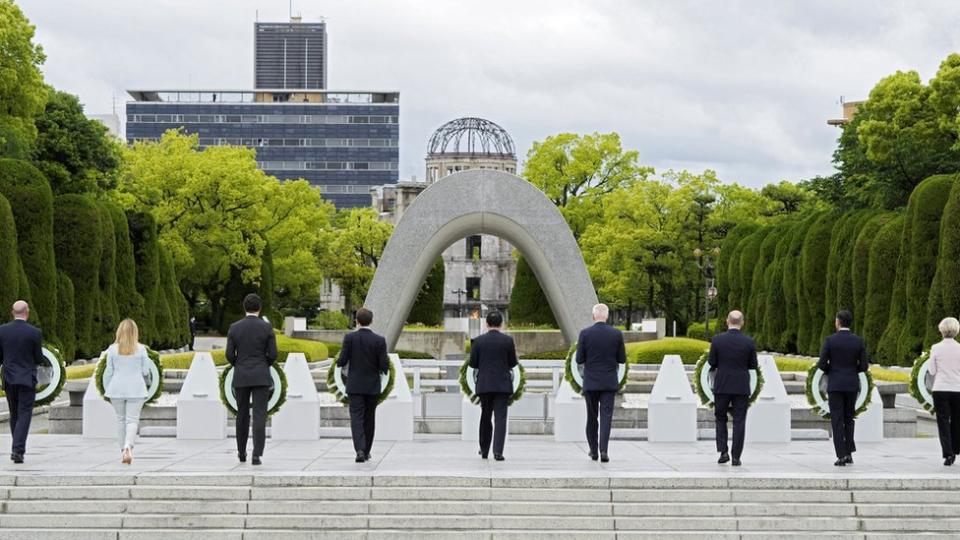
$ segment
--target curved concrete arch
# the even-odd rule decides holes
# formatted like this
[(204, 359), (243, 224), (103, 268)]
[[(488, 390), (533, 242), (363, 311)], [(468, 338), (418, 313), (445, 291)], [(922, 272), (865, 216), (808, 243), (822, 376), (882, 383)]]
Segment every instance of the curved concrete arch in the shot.
[(489, 234), (503, 238), (518, 248), (528, 261), (540, 283), (566, 340), (575, 341), (581, 329), (592, 323), (591, 307), (597, 303), (597, 297), (578, 246), (565, 220), (559, 211), (540, 190), (515, 175), (495, 170), (469, 170), (447, 176), (429, 187), (418, 196), (400, 220), (385, 248), (364, 305), (374, 312), (373, 330), (385, 336), (390, 350), (394, 348), (421, 285), (430, 268), (445, 248), (461, 238), (476, 234)]

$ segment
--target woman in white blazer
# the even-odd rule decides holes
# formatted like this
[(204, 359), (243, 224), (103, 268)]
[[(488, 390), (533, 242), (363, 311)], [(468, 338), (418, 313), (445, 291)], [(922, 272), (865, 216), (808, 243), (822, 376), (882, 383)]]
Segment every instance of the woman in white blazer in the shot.
[(951, 466), (960, 452), (960, 343), (955, 339), (960, 331), (960, 321), (952, 317), (941, 320), (938, 328), (943, 338), (942, 342), (932, 345), (929, 361), (929, 373), (934, 375), (933, 396), (939, 435), (945, 466)]
[(132, 450), (136, 439), (141, 409), (147, 397), (147, 387), (145, 379), (150, 373), (150, 359), (145, 346), (139, 343), (138, 329), (136, 323), (130, 319), (125, 319), (119, 325), (116, 334), (116, 342), (107, 349), (106, 365), (103, 377), (104, 395), (111, 400), (117, 416), (119, 440), (124, 464), (132, 464)]

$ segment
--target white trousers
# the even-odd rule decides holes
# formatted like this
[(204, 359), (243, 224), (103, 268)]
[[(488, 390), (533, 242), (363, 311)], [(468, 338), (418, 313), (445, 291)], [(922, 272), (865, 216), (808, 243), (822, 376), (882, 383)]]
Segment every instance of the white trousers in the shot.
[(115, 398), (110, 401), (116, 412), (118, 427), (119, 442), (122, 450), (133, 447), (136, 440), (141, 410), (145, 401), (144, 399), (129, 399)]

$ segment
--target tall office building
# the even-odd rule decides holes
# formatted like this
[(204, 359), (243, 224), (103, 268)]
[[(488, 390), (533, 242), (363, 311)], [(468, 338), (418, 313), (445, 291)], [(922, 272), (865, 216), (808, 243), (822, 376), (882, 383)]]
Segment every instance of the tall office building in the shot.
[(325, 89), (327, 85), (327, 51), (326, 26), (324, 22), (304, 23), (300, 17), (293, 17), (289, 23), (256, 22), (255, 27), (254, 88), (259, 89)]

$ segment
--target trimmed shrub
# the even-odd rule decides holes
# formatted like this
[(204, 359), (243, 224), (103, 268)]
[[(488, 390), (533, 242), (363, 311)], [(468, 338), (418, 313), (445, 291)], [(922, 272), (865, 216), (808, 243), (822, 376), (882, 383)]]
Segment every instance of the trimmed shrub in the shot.
[[(709, 337), (706, 331), (705, 323), (701, 322), (696, 322), (688, 324), (686, 332), (686, 337), (699, 340), (708, 341), (712, 338), (713, 335), (726, 331), (726, 322), (724, 317), (719, 317), (711, 322)], [(563, 356), (566, 357), (566, 349)]]
[(805, 319), (805, 304), (801, 307), (801, 300), (803, 296), (800, 292), (801, 255), (804, 238), (810, 227), (818, 217), (814, 214), (797, 225), (790, 238), (784, 260), (783, 276), (782, 283), (784, 294), (784, 309), (786, 316), (786, 328), (779, 341), (783, 346), (782, 350), (792, 353), (798, 353), (798, 330), (801, 319)]
[(941, 339), (937, 326), (944, 317), (951, 316), (956, 317), (960, 316), (960, 182), (955, 182), (948, 196), (943, 212), (940, 227), (940, 240), (936, 272), (930, 292), (926, 321), (927, 331), (925, 341), (925, 348)]
[(508, 308), (509, 322), (513, 325), (519, 324), (542, 325), (558, 327), (555, 317), (537, 278), (525, 258), (521, 256), (517, 262), (516, 275)]
[(820, 323), (819, 336), (816, 341), (818, 349), (827, 336), (835, 332), (834, 326), (835, 316), (840, 307), (852, 309), (852, 305), (843, 307), (839, 303), (839, 275), (846, 250), (852, 243), (857, 216), (856, 212), (848, 212), (835, 221), (831, 231), (831, 237), (825, 272), (825, 285)]
[(100, 211), (95, 201), (86, 196), (77, 194), (60, 195), (55, 199), (54, 244), (59, 268), (69, 277), (74, 287), (74, 303), (77, 356), (84, 358), (93, 358), (98, 356), (102, 349), (102, 333), (96, 323), (100, 297), (100, 285), (99, 274), (102, 251), (102, 228), (100, 222)]
[(854, 317), (853, 331), (859, 335), (863, 335), (864, 324), (866, 317), (866, 308), (868, 277), (870, 266), (870, 248), (873, 241), (883, 228), (894, 216), (888, 213), (877, 215), (872, 215), (861, 229), (855, 241), (852, 255), (851, 270)]
[(434, 355), (425, 352), (405, 350), (398, 349), (393, 351), (396, 354), (402, 359), (414, 360), (419, 359), (434, 359)]
[(169, 275), (170, 269), (164, 260), (164, 250), (158, 246), (158, 259), (159, 275), (157, 299), (155, 305), (156, 314), (154, 319), (158, 336), (156, 342), (159, 347), (163, 349), (175, 348), (177, 344), (177, 338), (172, 307), (172, 299), (167, 286), (170, 280)]
[(190, 334), (189, 327), (189, 316), (186, 301), (178, 285), (172, 255), (165, 249), (161, 247), (160, 251), (161, 261), (161, 292), (167, 303), (170, 319), (168, 335), (169, 345), (174, 348), (182, 346), (188, 342)]
[(136, 265), (127, 216), (119, 206), (106, 200), (103, 204), (108, 211), (114, 228), (115, 248), (116, 299), (118, 314), (118, 319), (133, 318), (140, 326), (142, 322), (144, 306), (144, 299), (137, 290), (136, 273)]
[(146, 212), (128, 212), (127, 217), (130, 239), (133, 249), (135, 272), (136, 289), (143, 299), (144, 310), (137, 321), (139, 328), (141, 341), (157, 349), (161, 338), (160, 331), (157, 324), (158, 301), (160, 276), (159, 261), (159, 251), (157, 239), (157, 228), (156, 223), (152, 215)]
[(328, 348), (323, 342), (291, 338), (281, 334), (276, 335), (278, 354), (278, 363), (284, 363), (288, 355), (293, 352), (300, 352), (305, 354), (308, 362), (316, 362), (328, 359), (330, 355)]
[(939, 175), (930, 177), (919, 184), (911, 195), (907, 211), (913, 215), (909, 244), (910, 248), (906, 279), (904, 283), (906, 287), (906, 322), (901, 331), (897, 351), (897, 365), (910, 366), (921, 351), (926, 330), (930, 289), (936, 273), (937, 257), (940, 245), (940, 224), (945, 204), (956, 179), (956, 175)]
[(444, 301), (444, 291), (445, 269), (443, 259), (439, 257), (424, 280), (415, 302), (407, 318), (407, 324), (414, 324), (419, 323), (429, 326), (443, 325)]
[(896, 282), (897, 269), (900, 256), (900, 240), (904, 230), (906, 219), (904, 215), (896, 215), (887, 221), (872, 240), (869, 251), (869, 270), (867, 280), (863, 330), (862, 334), (866, 342), (868, 353), (874, 362), (889, 365), (895, 357), (895, 340), (891, 342), (885, 339), (889, 335), (895, 335), (896, 329), (886, 332), (888, 327), (892, 322), (891, 318), (893, 297), (896, 290), (891, 284)]
[(740, 306), (741, 283), (739, 279), (739, 252), (742, 248), (744, 239), (756, 231), (758, 227), (751, 223), (739, 225), (730, 231), (721, 244), (721, 255), (716, 267), (716, 281), (719, 294), (718, 305), (719, 313), (729, 312), (733, 306)]
[(744, 246), (740, 252), (739, 257), (739, 276), (738, 280), (742, 285), (739, 305), (732, 305), (730, 309), (736, 309), (742, 311), (745, 316), (749, 316), (751, 302), (755, 298), (754, 291), (752, 287), (754, 271), (757, 267), (757, 262), (760, 257), (760, 251), (764, 240), (770, 232), (771, 228), (762, 228), (753, 233), (743, 241)]
[(798, 329), (798, 348), (801, 353), (812, 355), (819, 354), (826, 283), (826, 267), (828, 263), (832, 231), (838, 216), (832, 213), (824, 213), (811, 226), (805, 236), (801, 253), (801, 266), (799, 295), (801, 311), (800, 322)]
[[(31, 300), (31, 322), (42, 328), (46, 337), (51, 339), (56, 336), (57, 302), (57, 267), (54, 250), (53, 203), (53, 194), (47, 181), (39, 170), (27, 162), (10, 159), (0, 159), (0, 194), (6, 197), (13, 213), (17, 234), (17, 246), (21, 264), (28, 281)], [(25, 288), (21, 287), (20, 297), (25, 297)]]
[(775, 350), (785, 350), (784, 337), (787, 323), (786, 300), (783, 282), (785, 264), (795, 229), (799, 223), (793, 222), (784, 225), (778, 233), (779, 240), (777, 241), (772, 264), (768, 267), (764, 277), (766, 296), (761, 316), (762, 332), (762, 339), (759, 343), (764, 348)]
[(696, 364), (701, 355), (708, 351), (710, 344), (704, 341), (686, 338), (665, 338), (660, 340), (626, 344), (626, 352), (629, 363), (644, 364), (661, 364), (665, 355), (680, 355), (684, 364)]
[(320, 329), (345, 330), (349, 328), (349, 318), (341, 312), (337, 311), (320, 311), (317, 315), (311, 322), (312, 326)]
[[(856, 242), (861, 232), (879, 212), (875, 210), (866, 210), (855, 213), (855, 218), (851, 222), (852, 228), (850, 237), (846, 241), (846, 245), (841, 247), (843, 253), (840, 259), (840, 266), (837, 273), (836, 303), (839, 308), (852, 310), (855, 323), (852, 329), (857, 327), (856, 323), (861, 321), (863, 317), (863, 312), (856, 309), (854, 293), (854, 286), (853, 263), (856, 256), (855, 252)], [(867, 274), (863, 274), (864, 282)]]
[(765, 330), (765, 314), (769, 291), (766, 286), (767, 269), (772, 266), (777, 245), (782, 236), (784, 229), (780, 226), (767, 228), (759, 247), (758, 256), (753, 266), (753, 274), (750, 287), (751, 291), (750, 298), (745, 314), (746, 318), (745, 322), (752, 327), (759, 341)]
[(110, 211), (104, 202), (99, 202), (99, 206), (101, 230), (102, 248), (99, 272), (99, 316), (98, 325), (94, 330), (99, 332), (98, 342), (102, 344), (110, 344), (115, 338), (115, 330), (120, 320), (116, 296), (117, 292), (116, 253), (116, 236)]
[(8, 310), (13, 303), (19, 299), (20, 261), (17, 252), (17, 234), (12, 210), (6, 198), (0, 194), (0, 255), (0, 294), (0, 310)]
[(59, 306), (57, 326), (61, 348), (61, 352), (65, 361), (70, 361), (76, 358), (75, 309), (76, 309), (74, 299), (75, 294), (72, 282), (65, 272), (58, 270), (58, 286)]

